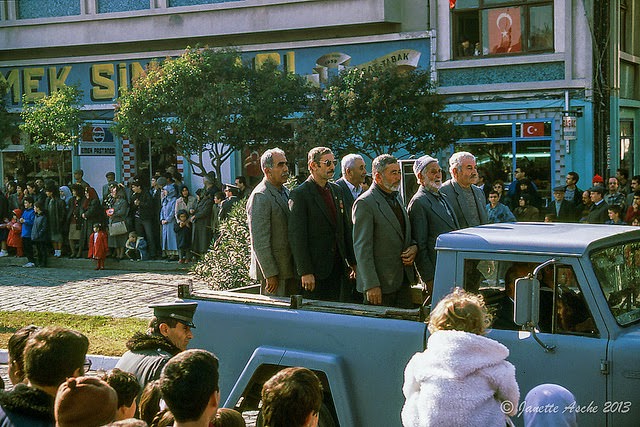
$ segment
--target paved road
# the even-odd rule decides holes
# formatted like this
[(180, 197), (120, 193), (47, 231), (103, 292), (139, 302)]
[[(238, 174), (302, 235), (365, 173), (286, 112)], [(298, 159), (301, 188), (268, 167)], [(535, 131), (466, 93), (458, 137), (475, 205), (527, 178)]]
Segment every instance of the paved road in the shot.
[[(115, 317), (132, 317), (149, 318), (152, 311), (147, 306), (154, 303), (171, 301), (177, 297), (177, 285), (186, 283), (191, 277), (186, 272), (174, 271), (159, 271), (93, 270), (67, 266), (60, 268), (28, 268), (0, 263), (0, 311), (43, 311), (79, 314), (101, 315)], [(204, 283), (195, 281), (194, 286), (205, 287)], [(139, 267), (148, 268), (150, 263), (145, 263)], [(91, 263), (83, 260), (76, 263)]]

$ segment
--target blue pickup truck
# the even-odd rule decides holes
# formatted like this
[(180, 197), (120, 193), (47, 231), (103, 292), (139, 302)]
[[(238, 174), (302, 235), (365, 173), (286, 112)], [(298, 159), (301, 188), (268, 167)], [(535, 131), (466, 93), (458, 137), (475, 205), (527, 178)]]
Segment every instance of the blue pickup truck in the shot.
[[(304, 300), (296, 296), (289, 299), (260, 296), (253, 287), (231, 291), (194, 291), (185, 286), (180, 289), (181, 298), (199, 302), (195, 319), (198, 329), (191, 346), (207, 349), (217, 354), (221, 363), (221, 390), (225, 406), (242, 411), (258, 410), (262, 384), (277, 371), (287, 366), (305, 366), (315, 371), (324, 383), (325, 398), (320, 417), (320, 426), (367, 427), (401, 426), (400, 413), (404, 400), (401, 389), (404, 367), (413, 354), (425, 349), (428, 333), (425, 323), (430, 307), (457, 286), (482, 294), (496, 317), (496, 325), (487, 335), (510, 348), (509, 360), (516, 366), (522, 401), (528, 390), (539, 384), (548, 382), (560, 384), (572, 391), (577, 399), (576, 406), (560, 409), (577, 412), (579, 426), (640, 426), (640, 229), (633, 227), (551, 223), (510, 223), (480, 226), (441, 235), (437, 242), (438, 257), (433, 296), (425, 299), (420, 288), (415, 288), (415, 310)], [(527, 410), (525, 401), (513, 422), (522, 426), (522, 411)], [(513, 284), (508, 275), (515, 270), (524, 271)]]

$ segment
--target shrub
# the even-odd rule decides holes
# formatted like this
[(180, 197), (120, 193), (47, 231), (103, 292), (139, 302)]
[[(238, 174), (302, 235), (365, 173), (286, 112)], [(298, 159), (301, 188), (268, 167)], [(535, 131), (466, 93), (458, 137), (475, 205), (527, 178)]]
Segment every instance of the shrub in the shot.
[(212, 243), (212, 247), (195, 266), (193, 270), (196, 276), (208, 283), (210, 288), (214, 290), (225, 290), (257, 284), (259, 283), (249, 278), (250, 254), (250, 239), (246, 211), (247, 199), (240, 199), (233, 206), (228, 217), (220, 223), (220, 237)]

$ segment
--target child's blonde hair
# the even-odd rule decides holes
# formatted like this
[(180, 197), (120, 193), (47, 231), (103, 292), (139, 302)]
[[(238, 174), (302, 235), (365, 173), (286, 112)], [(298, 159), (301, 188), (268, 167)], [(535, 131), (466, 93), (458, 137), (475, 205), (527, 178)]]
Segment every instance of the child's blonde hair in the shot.
[(478, 335), (484, 335), (486, 329), (491, 323), (491, 317), (487, 310), (481, 295), (469, 293), (459, 288), (455, 288), (453, 292), (445, 296), (436, 306), (431, 312), (428, 324), (428, 328), (431, 333), (441, 330), (456, 330), (474, 333)]

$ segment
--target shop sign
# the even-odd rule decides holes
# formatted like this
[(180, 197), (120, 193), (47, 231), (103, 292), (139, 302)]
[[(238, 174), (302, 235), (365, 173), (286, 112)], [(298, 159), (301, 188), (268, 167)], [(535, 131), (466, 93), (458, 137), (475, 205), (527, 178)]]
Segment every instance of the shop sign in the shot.
[(78, 155), (83, 156), (115, 156), (116, 154), (114, 139), (108, 125), (98, 125), (91, 124), (83, 126), (80, 141), (78, 145)]
[(563, 116), (562, 118), (563, 140), (576, 140), (577, 136), (576, 125), (577, 127), (577, 118), (574, 116)]

